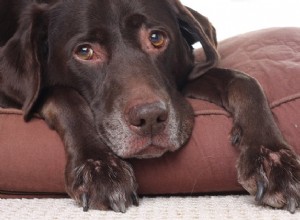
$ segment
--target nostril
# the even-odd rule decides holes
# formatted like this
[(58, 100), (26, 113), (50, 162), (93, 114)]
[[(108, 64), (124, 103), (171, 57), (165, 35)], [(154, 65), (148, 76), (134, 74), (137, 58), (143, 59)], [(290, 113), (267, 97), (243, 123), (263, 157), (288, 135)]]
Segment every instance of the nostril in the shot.
[(136, 126), (139, 127), (145, 126), (146, 122), (146, 120), (144, 119), (140, 119), (139, 125), (138, 123)]
[(163, 112), (162, 114), (158, 116), (156, 122), (159, 123), (163, 123), (167, 120), (168, 116), (167, 112)]
[(129, 123), (133, 126), (140, 127), (145, 126), (146, 122), (146, 120), (137, 116), (136, 114), (131, 112), (129, 115)]

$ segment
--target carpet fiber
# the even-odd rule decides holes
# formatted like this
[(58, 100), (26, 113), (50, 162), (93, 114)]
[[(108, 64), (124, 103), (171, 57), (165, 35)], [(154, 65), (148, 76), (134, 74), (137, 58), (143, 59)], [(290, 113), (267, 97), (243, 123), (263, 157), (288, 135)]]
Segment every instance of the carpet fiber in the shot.
[(18, 219), (22, 220), (29, 219), (41, 219), (45, 220), (62, 219), (110, 219), (156, 219), (154, 220), (163, 219), (219, 219), (223, 220), (230, 219), (242, 220), (246, 219), (253, 220), (253, 219), (260, 220), (278, 220), (287, 219), (300, 220), (300, 209), (293, 215), (286, 211), (273, 209), (266, 207), (257, 206), (251, 196), (241, 196), (235, 195), (233, 196), (210, 196), (188, 197), (174, 197), (166, 198), (162, 197), (150, 198), (147, 197), (140, 200), (140, 206), (131, 208), (124, 214), (115, 213), (111, 211), (103, 211), (91, 210), (85, 214), (71, 199), (24, 199), (20, 200), (14, 199), (0, 199), (0, 220), (11, 219)]

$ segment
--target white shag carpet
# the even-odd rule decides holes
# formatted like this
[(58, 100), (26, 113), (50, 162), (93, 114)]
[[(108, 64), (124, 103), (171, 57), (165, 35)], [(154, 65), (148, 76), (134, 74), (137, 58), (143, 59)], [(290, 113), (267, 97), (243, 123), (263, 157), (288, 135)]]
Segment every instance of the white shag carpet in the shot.
[(210, 219), (225, 220), (229, 219), (234, 220), (285, 220), (289, 219), (296, 220), (300, 220), (300, 210), (297, 210), (295, 214), (291, 214), (287, 211), (258, 206), (254, 201), (253, 197), (242, 195), (234, 195), (230, 196), (210, 196), (188, 197), (159, 197), (151, 198), (145, 197), (140, 199), (140, 207), (130, 207), (125, 214), (115, 213), (111, 211), (102, 211), (92, 210), (85, 212), (70, 199), (0, 199), (0, 220), (12, 219), (15, 220), (40, 219), (44, 220), (65, 219), (79, 220), (98, 219), (128, 219), (132, 220), (137, 219), (141, 220), (152, 219), (158, 220), (173, 219), (201, 219), (205, 220)]

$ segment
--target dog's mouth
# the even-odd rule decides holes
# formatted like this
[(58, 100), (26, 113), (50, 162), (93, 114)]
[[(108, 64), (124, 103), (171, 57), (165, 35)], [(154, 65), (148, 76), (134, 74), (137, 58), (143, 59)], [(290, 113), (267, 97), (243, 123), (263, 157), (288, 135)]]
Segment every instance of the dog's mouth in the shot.
[(123, 145), (123, 149), (121, 151), (115, 152), (120, 154), (119, 156), (126, 159), (131, 158), (145, 159), (152, 158), (156, 158), (161, 156), (167, 152), (169, 151), (173, 151), (177, 150), (180, 146), (181, 145), (173, 144), (171, 140), (170, 141), (168, 136), (162, 135), (157, 135), (159, 136), (149, 137), (139, 137), (135, 136), (129, 139), (132, 139), (127, 142), (127, 144)]
[(151, 146), (147, 146), (142, 150), (132, 155), (130, 155), (131, 159), (133, 157), (139, 159), (143, 159), (156, 158), (161, 156), (168, 151), (168, 149), (164, 147), (153, 145), (149, 145)]

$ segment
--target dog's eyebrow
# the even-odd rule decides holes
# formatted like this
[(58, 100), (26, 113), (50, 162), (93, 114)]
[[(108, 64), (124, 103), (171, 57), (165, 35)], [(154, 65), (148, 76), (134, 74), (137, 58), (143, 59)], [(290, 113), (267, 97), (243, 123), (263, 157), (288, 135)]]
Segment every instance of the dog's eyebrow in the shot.
[(88, 31), (86, 35), (86, 38), (90, 41), (96, 41), (100, 43), (105, 43), (107, 40), (109, 36), (107, 35), (109, 35), (107, 29), (103, 27), (98, 27)]
[(102, 27), (97, 27), (92, 29), (85, 31), (87, 32), (80, 32), (71, 37), (68, 44), (73, 45), (73, 46), (80, 42), (81, 43), (88, 42), (92, 42), (101, 44), (105, 44), (108, 41), (109, 37), (109, 33), (107, 29)]
[(147, 19), (146, 16), (145, 16), (141, 14), (135, 13), (125, 17), (125, 25), (131, 27), (135, 28), (139, 28), (141, 25), (145, 23)]

